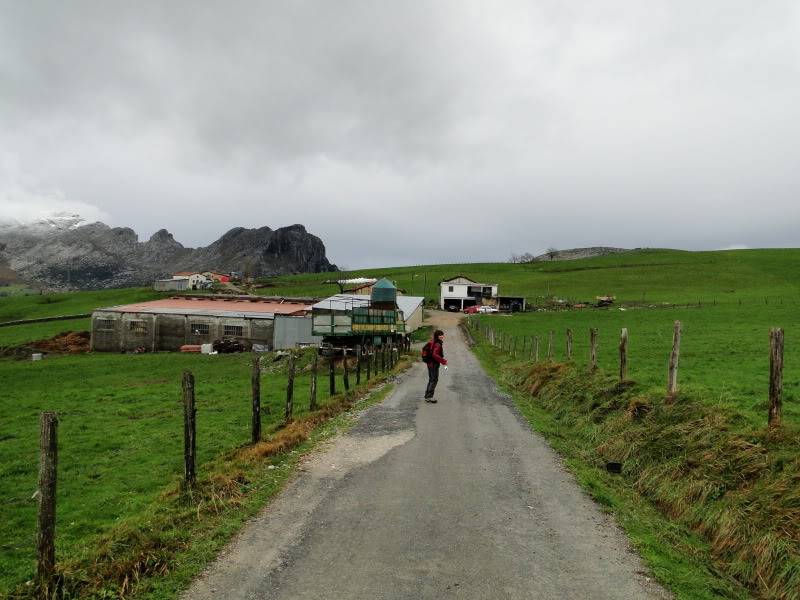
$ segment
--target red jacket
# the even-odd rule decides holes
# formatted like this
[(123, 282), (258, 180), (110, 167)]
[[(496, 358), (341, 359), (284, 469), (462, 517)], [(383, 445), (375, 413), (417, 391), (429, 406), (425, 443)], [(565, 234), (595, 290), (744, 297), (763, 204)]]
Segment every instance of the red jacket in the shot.
[(442, 365), (447, 365), (447, 360), (443, 356), (443, 345), (441, 341), (436, 341), (432, 343), (431, 362), (435, 361)]

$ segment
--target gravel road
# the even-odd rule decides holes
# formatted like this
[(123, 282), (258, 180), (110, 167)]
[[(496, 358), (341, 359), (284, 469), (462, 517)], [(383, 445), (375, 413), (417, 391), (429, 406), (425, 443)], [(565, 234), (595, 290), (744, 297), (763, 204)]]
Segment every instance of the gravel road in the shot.
[(190, 599), (320, 599), (379, 598), (383, 599), (460, 598), (489, 599), (634, 599), (671, 597), (653, 582), (618, 527), (582, 491), (544, 440), (532, 431), (481, 368), (451, 320), (447, 321), (445, 351), (451, 369), (441, 374), (436, 405), (422, 400), (427, 374), (421, 362), (400, 377), (395, 391), (382, 403), (366, 411), (354, 428), (308, 458), (299, 474), (259, 517), (252, 521), (184, 596)]

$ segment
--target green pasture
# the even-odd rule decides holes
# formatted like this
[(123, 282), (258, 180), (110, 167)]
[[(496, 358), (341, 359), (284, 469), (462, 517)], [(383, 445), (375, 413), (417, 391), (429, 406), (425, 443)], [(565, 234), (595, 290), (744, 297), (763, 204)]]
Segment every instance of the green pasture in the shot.
[[(144, 513), (162, 491), (181, 477), (183, 466), (183, 424), (180, 383), (183, 370), (192, 369), (196, 378), (198, 471), (216, 456), (249, 442), (251, 413), (250, 384), (250, 355), (204, 355), (163, 353), (135, 355), (100, 354), (54, 357), (38, 362), (0, 359), (0, 387), (3, 391), (0, 403), (0, 478), (3, 500), (0, 511), (4, 534), (0, 544), (0, 596), (34, 572), (36, 500), (32, 497), (37, 487), (39, 414), (46, 409), (59, 412), (59, 461), (57, 546), (59, 558), (88, 555), (97, 536), (125, 518)], [(283, 415), (287, 380), (285, 360), (273, 363), (267, 355), (262, 380), (263, 426), (266, 434), (274, 430)], [(308, 370), (311, 353), (307, 352), (298, 364), (301, 370), (295, 381), (295, 416), (307, 413), (310, 376)], [(318, 398), (323, 405), (328, 399), (327, 369), (320, 371)], [(339, 373), (337, 385), (343, 384)]]
[(589, 327), (599, 329), (599, 366), (610, 374), (618, 371), (620, 330), (624, 327), (629, 331), (628, 354), (628, 377), (642, 385), (647, 393), (666, 389), (667, 367), (672, 344), (673, 324), (676, 319), (683, 323), (679, 370), (679, 387), (681, 392), (732, 408), (745, 417), (751, 426), (761, 427), (766, 424), (769, 373), (769, 328), (783, 327), (785, 332), (784, 415), (790, 421), (800, 424), (800, 312), (794, 304), (738, 304), (669, 308), (590, 309), (519, 314), (511, 316), (483, 315), (476, 317), (480, 323), (517, 339), (517, 350), (521, 354), (523, 338), (526, 338), (526, 352), (531, 348), (530, 337), (539, 336), (540, 357), (545, 358), (549, 332), (554, 331), (554, 360), (566, 360), (566, 328), (572, 328), (574, 340), (573, 360), (578, 364), (589, 364)]
[(0, 297), (0, 323), (18, 320), (91, 313), (96, 308), (150, 300), (164, 296), (163, 293), (156, 292), (148, 288), (122, 288), (96, 291), (71, 292), (27, 295), (16, 295), (5, 297)]
[(698, 252), (667, 250), (641, 250), (576, 261), (543, 261), (525, 264), (483, 263), (411, 266), (407, 267), (364, 269), (339, 274), (324, 273), (274, 277), (261, 280), (268, 286), (258, 291), (266, 295), (327, 296), (338, 292), (338, 286), (322, 282), (340, 277), (388, 277), (410, 295), (423, 295), (438, 304), (440, 281), (461, 274), (480, 282), (500, 284), (500, 294), (524, 296), (532, 303), (541, 303), (552, 297), (574, 301), (593, 301), (597, 295), (615, 295), (620, 302), (718, 303), (753, 304), (768, 302), (795, 302), (800, 289), (800, 249), (770, 249)]
[(80, 318), (58, 321), (50, 321), (38, 323), (0, 327), (0, 348), (27, 344), (34, 341), (51, 338), (61, 333), (80, 331), (89, 331), (91, 326), (91, 318)]

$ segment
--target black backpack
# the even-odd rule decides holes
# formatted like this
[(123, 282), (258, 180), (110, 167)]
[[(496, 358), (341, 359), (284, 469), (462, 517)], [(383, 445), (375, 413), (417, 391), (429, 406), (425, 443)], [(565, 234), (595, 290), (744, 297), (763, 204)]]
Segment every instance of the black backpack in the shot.
[(426, 363), (432, 360), (433, 352), (433, 345), (432, 341), (428, 341), (422, 348), (421, 353), (421, 360)]

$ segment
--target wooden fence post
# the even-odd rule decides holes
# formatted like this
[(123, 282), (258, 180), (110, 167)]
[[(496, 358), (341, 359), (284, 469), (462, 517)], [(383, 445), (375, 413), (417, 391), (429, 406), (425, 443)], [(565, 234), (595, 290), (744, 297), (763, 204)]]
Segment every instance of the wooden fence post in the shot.
[(195, 397), (195, 383), (193, 374), (188, 370), (183, 373), (182, 387), (183, 393), (184, 419), (184, 465), (185, 469), (184, 482), (187, 487), (193, 487), (196, 481), (196, 467), (195, 463), (196, 455), (196, 420)]
[(362, 359), (361, 345), (359, 343), (356, 347), (356, 386), (360, 385), (361, 381), (361, 377)]
[(534, 343), (533, 341), (534, 349), (534, 362), (539, 362), (540, 351), (540, 340), (538, 336), (534, 336)]
[(522, 345), (520, 353), (524, 358), (526, 355), (526, 346), (528, 338), (525, 336), (523, 336), (522, 341)]
[(770, 330), (770, 372), (769, 395), (770, 404), (768, 418), (768, 423), (770, 428), (781, 426), (783, 374), (784, 334), (783, 329), (779, 328), (774, 328)]
[(329, 359), (329, 393), (332, 398), (336, 393), (335, 368), (335, 348), (331, 348), (331, 355)]
[(347, 354), (348, 349), (345, 346), (343, 349), (343, 378), (344, 388), (345, 392), (349, 392), (350, 388), (349, 373)]
[(590, 356), (589, 367), (590, 371), (595, 371), (597, 368), (597, 354), (598, 332), (597, 328), (590, 328)]
[(252, 406), (251, 429), (251, 441), (254, 445), (259, 442), (261, 437), (261, 394), (260, 385), (261, 381), (260, 362), (260, 357), (254, 353), (253, 356), (251, 374)]
[(620, 362), (619, 365), (619, 376), (620, 382), (625, 382), (627, 379), (627, 356), (628, 336), (628, 332), (627, 328), (622, 328), (620, 336), (619, 353)]
[(678, 372), (681, 338), (681, 321), (674, 321), (673, 344), (672, 350), (670, 355), (668, 375), (667, 398), (667, 403), (674, 402), (678, 389)]
[(571, 329), (567, 327), (566, 332), (566, 358), (568, 361), (572, 359), (573, 343), (573, 333)]
[(386, 344), (382, 342), (381, 349), (381, 372), (385, 373), (386, 369)]
[(554, 333), (555, 332), (551, 330), (548, 335), (547, 358), (548, 360), (552, 360), (553, 356)]
[(371, 371), (372, 355), (371, 348), (367, 345), (366, 352), (366, 378), (368, 382), (371, 377)]
[(295, 372), (295, 359), (294, 352), (290, 351), (288, 361), (288, 373), (286, 393), (286, 399), (284, 419), (284, 425), (289, 424), (292, 419), (293, 413), (293, 396)]
[(511, 351), (512, 356), (516, 359), (517, 353), (517, 339), (515, 335), (512, 340)]
[(312, 363), (310, 385), (310, 394), (309, 411), (314, 411), (318, 409), (317, 400), (317, 384), (318, 364), (319, 352), (314, 348), (314, 355)]
[(55, 412), (43, 412), (40, 416), (40, 457), (38, 491), (38, 522), (37, 545), (37, 579), (42, 589), (48, 598), (55, 568), (56, 491), (57, 485), (57, 434), (58, 420)]

